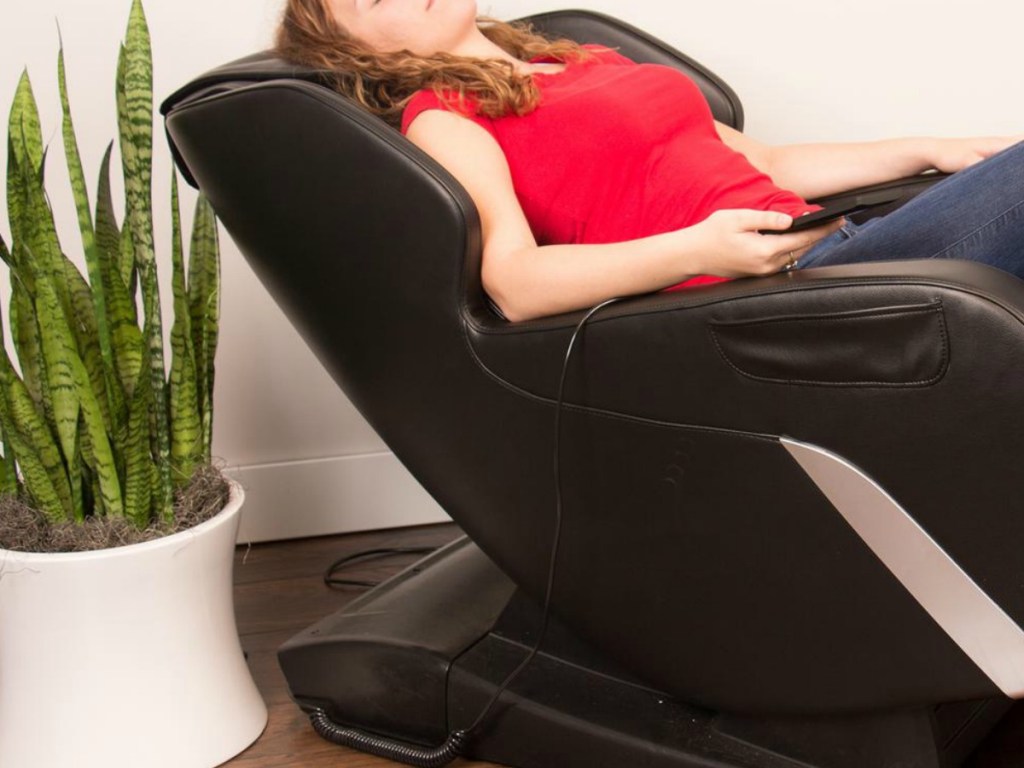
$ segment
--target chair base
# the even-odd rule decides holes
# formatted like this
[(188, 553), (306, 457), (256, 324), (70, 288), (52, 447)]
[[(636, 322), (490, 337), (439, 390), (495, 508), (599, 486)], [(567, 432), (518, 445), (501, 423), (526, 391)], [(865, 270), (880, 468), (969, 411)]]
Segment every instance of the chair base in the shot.
[[(471, 735), (466, 756), (523, 768), (560, 768), (573, 765), (664, 768), (959, 768), (1013, 704), (1005, 699), (945, 704), (914, 710), (835, 717), (738, 717), (692, 706), (652, 689), (601, 657), (552, 620), (542, 650), (503, 695), (479, 733)], [(322, 709), (336, 723), (409, 743), (436, 746), (454, 729), (469, 727), (536, 640), (541, 612), (467, 539), (459, 539), (287, 642), (278, 655), (295, 700), (306, 710)]]

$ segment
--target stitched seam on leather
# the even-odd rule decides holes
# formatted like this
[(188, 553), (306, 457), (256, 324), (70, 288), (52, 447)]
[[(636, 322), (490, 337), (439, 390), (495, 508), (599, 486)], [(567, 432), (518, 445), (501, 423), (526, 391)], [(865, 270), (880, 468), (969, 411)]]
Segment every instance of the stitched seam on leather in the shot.
[[(948, 332), (944, 313), (941, 309), (941, 301), (937, 301), (927, 309), (890, 313), (881, 312), (876, 316), (887, 317), (922, 314), (926, 312), (936, 314), (938, 318), (940, 342), (942, 351), (936, 374), (927, 380), (890, 382), (880, 381), (842, 381), (838, 382), (775, 378), (757, 375), (745, 371), (732, 361), (722, 346), (713, 326), (708, 329), (717, 351), (725, 363), (737, 373), (749, 379), (767, 383), (835, 388), (918, 388), (933, 385), (942, 379), (948, 370), (949, 360)], [(834, 318), (809, 316), (816, 321), (843, 320), (850, 316)], [(772, 318), (761, 321), (753, 321), (749, 324), (760, 324), (773, 322)], [(793, 322), (799, 318), (784, 318), (778, 322)]]
[(844, 312), (796, 314), (751, 319), (723, 320), (710, 319), (708, 323), (713, 326), (728, 327), (763, 325), (779, 323), (798, 322), (812, 320), (816, 322), (838, 322), (860, 318), (895, 317), (929, 313), (941, 310), (942, 306), (942, 299), (936, 299), (927, 304), (907, 305), (887, 307), (858, 309)]
[[(588, 325), (615, 320), (624, 317), (634, 317), (678, 311), (689, 308), (700, 308), (743, 299), (797, 292), (826, 290), (850, 286), (878, 286), (907, 285), (920, 288), (932, 287), (953, 289), (991, 302), (1014, 317), (1019, 322), (1024, 324), (1024, 311), (1000, 297), (974, 285), (944, 278), (895, 276), (896, 277), (874, 276), (870, 277), (816, 278), (811, 285), (790, 285), (751, 290), (739, 296), (733, 295), (697, 301), (690, 297), (655, 307), (636, 309), (627, 312), (623, 306), (613, 307), (604, 316), (593, 319)], [(549, 318), (494, 326), (481, 325), (472, 320), (468, 321), (477, 332), (488, 335), (514, 335), (523, 333), (546, 332), (561, 329), (571, 329), (579, 319), (571, 316), (563, 325), (554, 325)]]
[[(762, 441), (777, 442), (780, 436), (712, 426), (697, 425), (653, 419), (567, 403), (562, 406), (564, 410), (588, 415), (630, 423), (699, 432), (748, 438)], [(462, 322), (463, 338), (472, 359), (482, 372), (503, 388), (517, 396), (552, 408), (557, 405), (555, 400), (532, 393), (513, 384), (492, 371), (478, 356), (473, 346), (469, 333), (469, 322)]]

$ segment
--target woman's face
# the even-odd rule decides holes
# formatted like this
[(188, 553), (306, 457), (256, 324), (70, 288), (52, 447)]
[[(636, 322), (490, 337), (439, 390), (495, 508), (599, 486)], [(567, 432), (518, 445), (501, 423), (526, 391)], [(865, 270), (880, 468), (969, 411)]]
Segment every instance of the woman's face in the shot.
[(415, 54), (425, 56), (440, 52), (455, 53), (470, 39), (476, 28), (476, 0), (326, 0), (328, 9), (337, 23), (352, 35), (374, 49), (383, 52), (408, 50)]

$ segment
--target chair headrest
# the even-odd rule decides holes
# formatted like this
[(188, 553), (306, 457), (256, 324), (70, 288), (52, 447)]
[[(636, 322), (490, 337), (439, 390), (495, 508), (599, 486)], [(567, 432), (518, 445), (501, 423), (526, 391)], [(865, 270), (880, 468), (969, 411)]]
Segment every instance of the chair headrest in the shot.
[(265, 50), (224, 64), (197, 77), (173, 93), (164, 100), (160, 108), (161, 114), (166, 117), (172, 109), (190, 100), (198, 94), (228, 83), (247, 82), (252, 83), (283, 79), (296, 79), (314, 82), (325, 82), (324, 73), (294, 64), (281, 59), (274, 50)]

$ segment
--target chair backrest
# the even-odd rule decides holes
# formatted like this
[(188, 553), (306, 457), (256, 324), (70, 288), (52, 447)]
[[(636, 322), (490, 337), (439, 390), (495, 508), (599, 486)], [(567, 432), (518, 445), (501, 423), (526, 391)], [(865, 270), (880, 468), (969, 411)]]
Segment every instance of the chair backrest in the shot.
[[(451, 498), (449, 477), (464, 477), (479, 460), (479, 446), (488, 442), (505, 417), (493, 398), (501, 388), (483, 374), (466, 342), (466, 324), (494, 323), (479, 280), (480, 236), (476, 210), (459, 183), (393, 129), (321, 84), (322, 74), (282, 61), (271, 52), (263, 52), (226, 64), (191, 81), (161, 106), (176, 162), (192, 184), (201, 187), (248, 261), (345, 391), (391, 447), (455, 518), (472, 529), (458, 509), (471, 501)], [(547, 13), (527, 19), (543, 32), (616, 47), (636, 60), (680, 67), (702, 86), (718, 119), (741, 127), (742, 107), (730, 88), (699, 64), (645, 33), (608, 16), (584, 11)], [(440, 434), (461, 422), (447, 446), (451, 461), (441, 461), (433, 441), (419, 440), (420, 433)], [(467, 468), (451, 448), (461, 434), (465, 439)]]
[[(543, 588), (548, 543), (535, 532), (548, 529), (553, 492), (550, 460), (551, 404), (504, 382), (481, 362), (473, 345), (481, 333), (528, 348), (529, 334), (502, 335), (507, 327), (489, 310), (480, 283), (480, 226), (472, 201), (455, 179), (388, 125), (321, 84), (318, 72), (299, 69), (264, 52), (231, 63), (198, 78), (167, 99), (162, 109), (177, 162), (189, 179), (203, 190), (247, 260), (346, 394), (419, 481), (505, 571), (537, 593)], [(585, 41), (617, 46), (635, 59), (672, 64), (688, 70), (704, 86), (719, 118), (738, 126), (743, 116), (738, 101), (725, 85), (681, 54), (614, 19), (587, 12), (565, 12), (535, 17), (538, 27)]]

